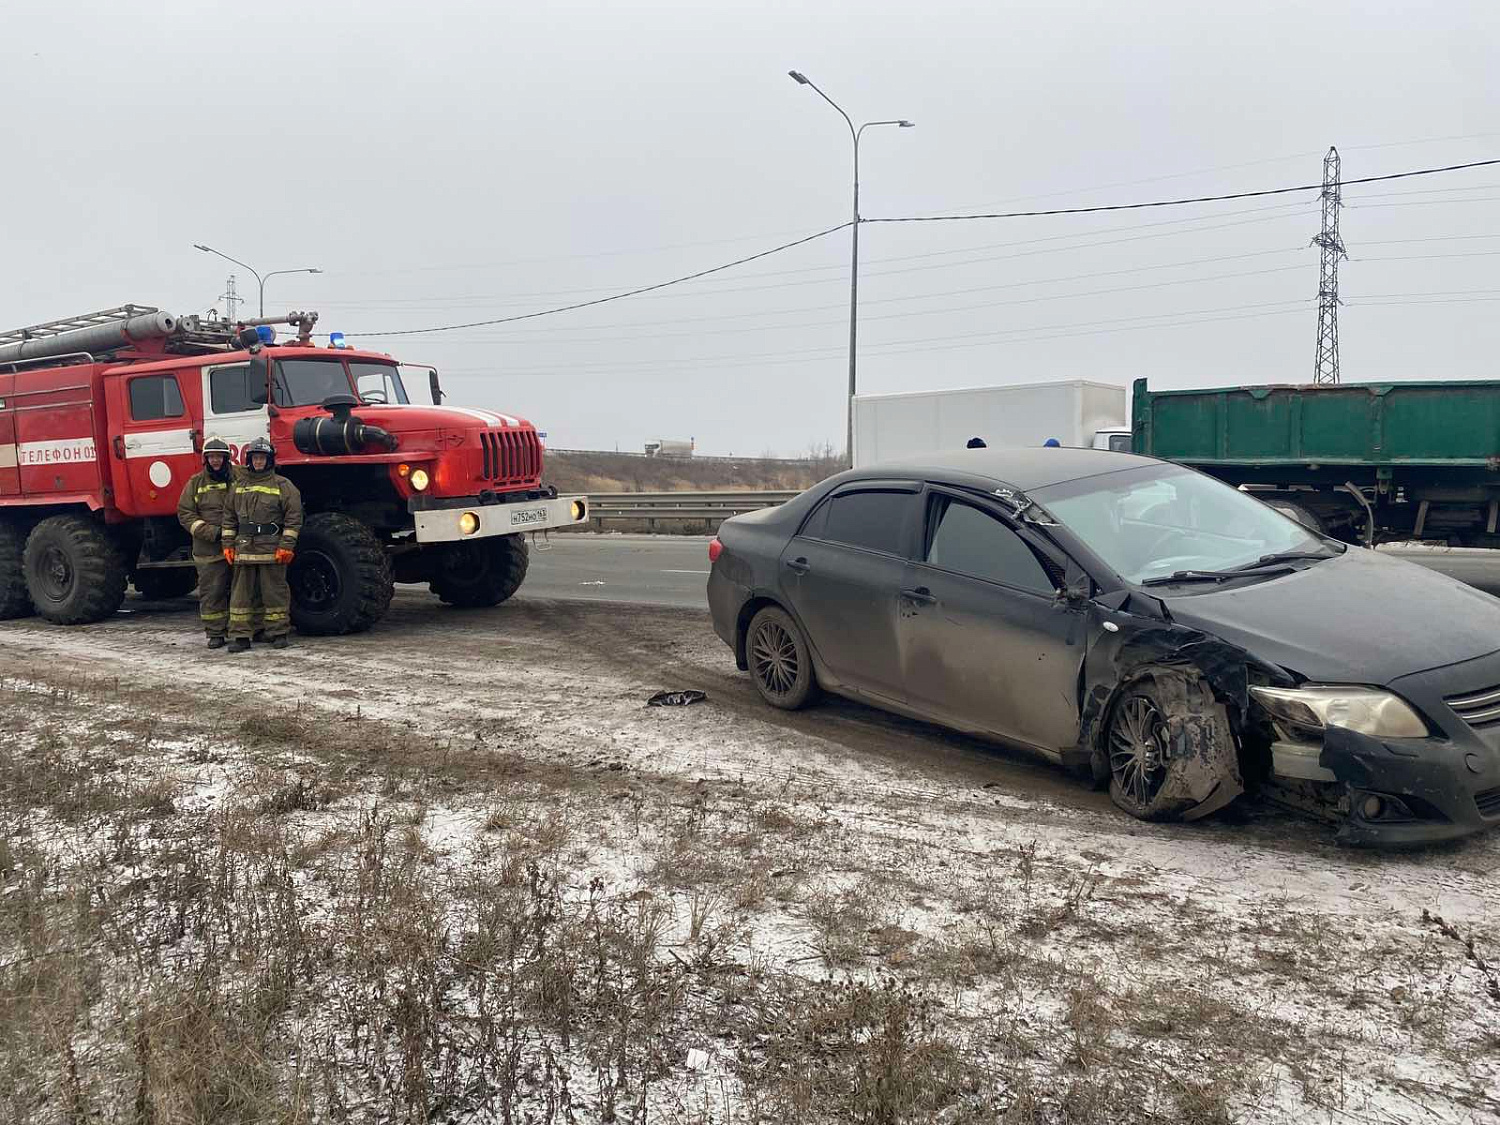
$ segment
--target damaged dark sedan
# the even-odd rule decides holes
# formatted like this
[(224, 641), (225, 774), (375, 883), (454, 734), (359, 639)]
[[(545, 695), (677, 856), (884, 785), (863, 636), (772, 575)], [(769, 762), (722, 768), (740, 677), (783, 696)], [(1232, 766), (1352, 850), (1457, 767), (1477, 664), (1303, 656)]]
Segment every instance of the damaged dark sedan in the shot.
[(1500, 601), (1431, 570), (1322, 537), (1256, 499), (1191, 469), (1125, 453), (1048, 448), (1008, 451), (979, 449), (841, 473), (777, 508), (727, 519), (710, 548), (709, 600), (716, 630), (770, 705), (795, 710), (825, 691), (1037, 752), (1104, 785), (1121, 809), (1144, 820), (1197, 819), (1256, 789), (1337, 823), (1339, 838), (1349, 843), (1421, 844), (1500, 827)]

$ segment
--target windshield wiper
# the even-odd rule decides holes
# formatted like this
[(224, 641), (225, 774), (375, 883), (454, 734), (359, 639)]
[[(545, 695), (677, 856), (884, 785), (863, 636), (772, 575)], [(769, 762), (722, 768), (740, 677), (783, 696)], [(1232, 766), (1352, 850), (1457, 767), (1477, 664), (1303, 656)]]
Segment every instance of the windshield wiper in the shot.
[[(1219, 583), (1242, 577), (1250, 577), (1252, 572), (1243, 567), (1226, 570), (1187, 570), (1177, 571), (1169, 575), (1143, 580), (1140, 584), (1147, 587), (1185, 583), (1208, 582)], [(1294, 568), (1282, 564), (1273, 571), (1259, 570), (1255, 571), (1256, 576), (1273, 572), (1292, 573)], [(1259, 567), (1263, 564), (1258, 563), (1251, 566)], [(1273, 564), (1266, 563), (1267, 568)]]
[(1141, 586), (1156, 586), (1192, 582), (1212, 582), (1217, 583), (1225, 581), (1234, 576), (1228, 572), (1213, 571), (1181, 570), (1169, 575), (1146, 579), (1141, 582)]
[(1234, 572), (1245, 572), (1294, 561), (1321, 561), (1334, 557), (1343, 552), (1328, 553), (1321, 551), (1286, 551), (1264, 555), (1255, 561), (1237, 566), (1229, 569)]

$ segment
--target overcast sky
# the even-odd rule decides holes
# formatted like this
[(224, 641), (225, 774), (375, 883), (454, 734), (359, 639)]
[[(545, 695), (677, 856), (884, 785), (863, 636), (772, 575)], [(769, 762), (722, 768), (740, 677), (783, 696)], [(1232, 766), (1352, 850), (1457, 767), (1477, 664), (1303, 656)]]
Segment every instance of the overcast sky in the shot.
[[(249, 274), (191, 248), (204, 241), (265, 271), (308, 265), (324, 274), (271, 278), (267, 308), (316, 307), (322, 328), (352, 333), (428, 327), (527, 312), (693, 272), (844, 221), (850, 213), (850, 143), (842, 119), (785, 71), (801, 69), (858, 120), (910, 117), (917, 128), (867, 130), (861, 151), (864, 217), (1135, 201), (1317, 182), (1327, 146), (1338, 145), (1347, 178), (1500, 156), (1500, 5), (1491, 0), (1433, 3), (947, 2), (421, 3), (6, 2), (0, 9), (0, 262), (0, 328), (135, 301), (186, 314), (217, 307), (229, 272), (254, 299)], [(1118, 215), (862, 227), (860, 391), (876, 393), (1076, 377), (1167, 385), (1310, 380), (1315, 340), (1317, 198), (1306, 195)], [(849, 238), (848, 231), (704, 281), (513, 327), (358, 341), (441, 369), (456, 401), (527, 415), (556, 447), (638, 449), (650, 437), (695, 437), (701, 453), (795, 453), (844, 438)], [(1340, 327), (1344, 381), (1495, 377), (1500, 330), (1500, 167), (1346, 190)]]

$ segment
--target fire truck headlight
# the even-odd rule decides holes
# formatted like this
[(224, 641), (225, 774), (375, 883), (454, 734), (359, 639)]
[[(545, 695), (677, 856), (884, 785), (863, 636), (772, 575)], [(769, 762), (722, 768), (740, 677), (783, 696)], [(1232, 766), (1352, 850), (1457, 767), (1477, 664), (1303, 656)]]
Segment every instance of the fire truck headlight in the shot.
[(418, 468), (412, 470), (408, 479), (413, 489), (419, 492), (424, 491), (429, 487), (430, 481), (430, 477), (426, 470)]
[(460, 534), (466, 536), (474, 534), (478, 529), (480, 525), (479, 517), (474, 512), (463, 512), (459, 518), (458, 523)]

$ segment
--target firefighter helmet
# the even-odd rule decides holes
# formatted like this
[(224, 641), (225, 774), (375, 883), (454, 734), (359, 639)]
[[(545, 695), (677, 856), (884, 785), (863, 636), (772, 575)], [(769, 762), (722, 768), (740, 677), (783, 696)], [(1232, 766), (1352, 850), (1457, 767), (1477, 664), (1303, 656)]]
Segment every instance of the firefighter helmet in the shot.
[(246, 445), (243, 450), (245, 467), (249, 467), (252, 455), (258, 453), (264, 454), (267, 458), (267, 468), (275, 467), (275, 450), (271, 442), (266, 437), (257, 437)]
[[(212, 437), (205, 442), (202, 449), (205, 469), (213, 479), (221, 481), (227, 479), (231, 468), (232, 452), (228, 444), (220, 438)], [(209, 465), (208, 458), (214, 454), (220, 455), (224, 458), (221, 468), (215, 470)]]

